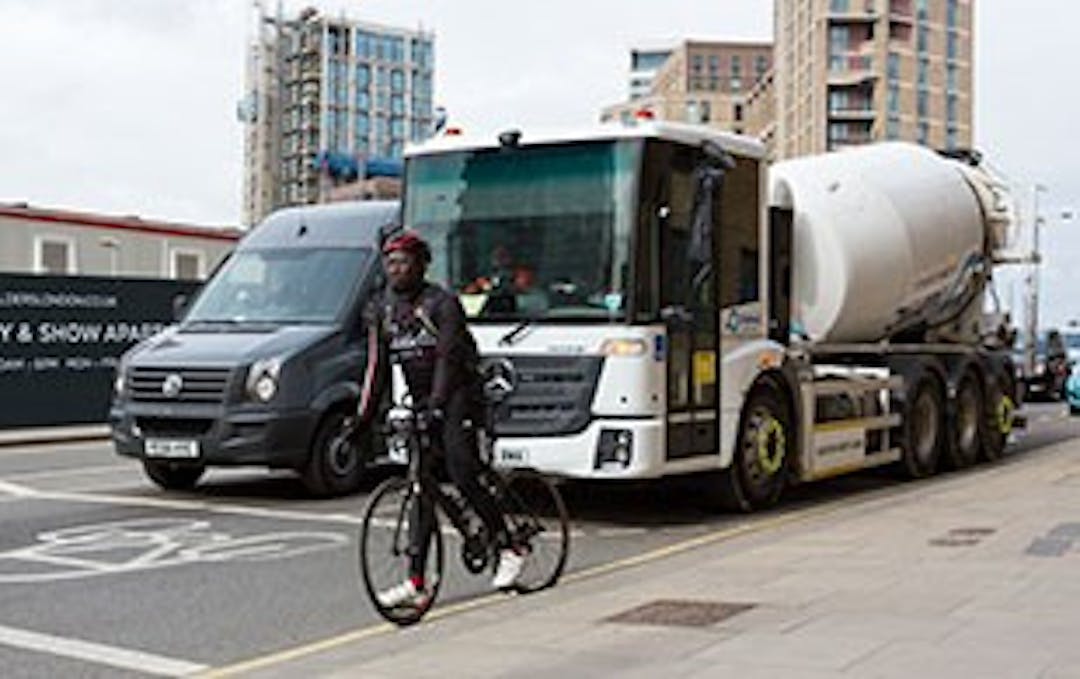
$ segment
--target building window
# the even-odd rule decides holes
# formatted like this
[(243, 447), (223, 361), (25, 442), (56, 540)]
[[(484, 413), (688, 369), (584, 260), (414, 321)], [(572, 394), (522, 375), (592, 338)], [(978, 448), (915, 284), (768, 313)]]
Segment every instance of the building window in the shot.
[(175, 248), (171, 250), (170, 265), (170, 277), (179, 280), (202, 280), (204, 273), (204, 256), (201, 251), (188, 249)]
[(955, 92), (957, 88), (957, 69), (955, 64), (949, 63), (946, 67), (946, 89), (950, 92)]
[(899, 139), (900, 133), (900, 122), (898, 118), (890, 116), (887, 120), (886, 125), (886, 139), (893, 140)]
[(744, 118), (744, 108), (742, 103), (735, 103), (733, 113), (735, 122), (742, 122)]
[(895, 114), (899, 113), (899, 88), (897, 84), (893, 83), (888, 86), (887, 101), (887, 109), (890, 114)]
[(691, 60), (691, 70), (693, 74), (698, 75), (702, 73), (703, 67), (703, 59), (702, 55), (698, 54), (693, 56)]
[(924, 121), (919, 123), (918, 128), (918, 143), (923, 145), (927, 145), (929, 140), (929, 123)]
[(951, 60), (957, 59), (959, 55), (959, 47), (957, 34), (950, 30), (947, 34), (947, 58)]
[(887, 79), (891, 82), (897, 82), (900, 78), (900, 56), (898, 53), (890, 52), (887, 58)]
[(391, 91), (395, 93), (400, 93), (404, 92), (405, 84), (404, 72), (396, 69), (391, 72)]
[(928, 50), (929, 34), (929, 30), (926, 24), (920, 24), (917, 30), (917, 51), (923, 53)]
[(946, 150), (953, 150), (957, 148), (958, 144), (958, 135), (957, 130), (954, 126), (949, 126), (946, 131)]
[(958, 0), (947, 0), (947, 25), (951, 28), (957, 26), (958, 22)]
[(929, 112), (929, 93), (925, 90), (919, 90), (917, 97), (917, 112), (920, 117), (927, 117)]
[(918, 63), (918, 73), (917, 78), (918, 86), (922, 89), (926, 89), (929, 84), (929, 59), (925, 57), (920, 57)]
[(755, 76), (759, 79), (768, 71), (768, 58), (763, 55), (758, 55), (755, 60)]
[(946, 100), (946, 115), (948, 123), (954, 123), (957, 119), (957, 105), (958, 101), (956, 95), (948, 94)]
[(720, 59), (718, 55), (710, 55), (708, 59), (708, 71), (710, 76), (715, 77), (719, 76), (720, 66)]
[(62, 237), (37, 237), (35, 241), (35, 273), (58, 275), (71, 275), (76, 273), (75, 258), (75, 243), (73, 239)]
[(357, 66), (356, 71), (356, 83), (358, 88), (365, 90), (369, 88), (371, 80), (371, 73), (370, 68), (367, 64)]
[(845, 13), (849, 11), (849, 0), (830, 0), (830, 11), (834, 13)]

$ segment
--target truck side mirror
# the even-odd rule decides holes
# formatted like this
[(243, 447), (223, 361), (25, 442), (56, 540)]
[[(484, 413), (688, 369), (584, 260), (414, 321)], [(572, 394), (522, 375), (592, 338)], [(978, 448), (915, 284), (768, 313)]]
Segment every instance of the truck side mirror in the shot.
[(181, 321), (186, 314), (188, 307), (190, 301), (188, 295), (182, 293), (175, 296), (172, 301), (172, 317), (175, 322)]

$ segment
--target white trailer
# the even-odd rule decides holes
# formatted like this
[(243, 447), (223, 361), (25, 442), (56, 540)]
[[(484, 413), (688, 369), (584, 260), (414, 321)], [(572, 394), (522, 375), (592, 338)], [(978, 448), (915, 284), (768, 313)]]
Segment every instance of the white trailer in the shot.
[(1000, 456), (1013, 422), (1015, 388), (1005, 329), (983, 310), (994, 261), (1011, 219), (1011, 206), (1001, 185), (975, 163), (946, 158), (911, 144), (890, 143), (785, 162), (768, 170), (758, 141), (695, 126), (649, 122), (530, 137), (514, 131), (492, 139), (444, 136), (407, 151), (404, 223), (431, 240), (434, 278), (459, 293), (486, 361), (495, 365), (513, 391), (498, 409), (496, 462), (578, 478), (635, 479), (717, 470), (717, 491), (735, 507), (748, 510), (773, 504), (788, 484), (896, 462), (915, 477)]

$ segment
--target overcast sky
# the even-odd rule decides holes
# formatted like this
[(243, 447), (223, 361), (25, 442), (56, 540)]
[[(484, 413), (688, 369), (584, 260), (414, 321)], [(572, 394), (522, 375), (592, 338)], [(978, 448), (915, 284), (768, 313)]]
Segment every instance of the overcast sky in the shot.
[[(0, 200), (210, 224), (237, 224), (240, 219), (242, 128), (235, 116), (236, 102), (243, 95), (245, 42), (253, 3), (243, 0), (0, 0)], [(772, 0), (374, 0), (284, 3), (289, 10), (313, 3), (329, 11), (376, 22), (431, 29), (436, 33), (436, 100), (448, 108), (454, 121), (472, 131), (593, 122), (602, 106), (624, 98), (629, 46), (670, 42), (689, 37), (713, 39), (771, 39)], [(1065, 225), (1057, 217), (1064, 208), (1080, 208), (1080, 166), (1073, 129), (1080, 116), (1080, 92), (1073, 69), (1080, 5), (1070, 0), (976, 0), (975, 144), (1022, 189), (1023, 204), (1031, 210), (1031, 188), (1037, 181), (1049, 189), (1040, 199), (1048, 224), (1043, 233), (1047, 262), (1043, 275), (1043, 318), (1057, 325), (1080, 313), (1080, 220)], [(1007, 282), (1000, 287), (1004, 301), (1023, 299), (1021, 287)]]

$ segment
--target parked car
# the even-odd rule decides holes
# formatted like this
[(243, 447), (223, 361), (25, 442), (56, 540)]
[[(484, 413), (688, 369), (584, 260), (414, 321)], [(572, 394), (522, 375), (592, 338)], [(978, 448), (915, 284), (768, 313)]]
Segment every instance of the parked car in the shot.
[(1060, 400), (1065, 398), (1066, 382), (1070, 375), (1072, 362), (1069, 358), (1065, 338), (1056, 330), (1050, 330), (1037, 340), (1033, 373), (1025, 377), (1027, 400)]
[(208, 467), (246, 465), (295, 469), (311, 493), (336, 496), (357, 489), (371, 458), (372, 440), (367, 432), (351, 445), (334, 444), (343, 420), (356, 406), (367, 349), (360, 316), (380, 277), (378, 247), (381, 230), (398, 219), (398, 202), (363, 202), (300, 207), (277, 211), (249, 233), (201, 290), (178, 324), (129, 350), (120, 362), (109, 420), (117, 453), (140, 459), (149, 478), (164, 489), (192, 488)]
[(1073, 364), (1070, 374), (1066, 382), (1065, 393), (1065, 398), (1070, 410), (1071, 414), (1076, 415), (1080, 414), (1080, 364)]

